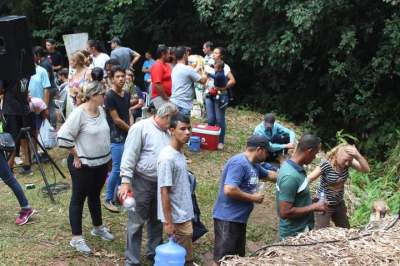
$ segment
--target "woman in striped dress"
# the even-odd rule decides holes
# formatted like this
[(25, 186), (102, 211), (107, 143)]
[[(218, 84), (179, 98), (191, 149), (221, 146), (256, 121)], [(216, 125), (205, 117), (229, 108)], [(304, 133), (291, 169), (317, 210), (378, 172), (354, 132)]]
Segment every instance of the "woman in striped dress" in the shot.
[(370, 170), (367, 160), (362, 156), (354, 145), (344, 144), (340, 144), (334, 148), (328, 153), (327, 160), (322, 161), (320, 165), (313, 170), (308, 177), (311, 182), (320, 177), (320, 184), (318, 190), (318, 197), (324, 196), (326, 201), (328, 202), (329, 210), (324, 213), (315, 213), (315, 229), (329, 227), (331, 219), (337, 227), (350, 228), (347, 212), (347, 210), (344, 199), (344, 185), (349, 176), (349, 168), (351, 167), (360, 172), (369, 172)]

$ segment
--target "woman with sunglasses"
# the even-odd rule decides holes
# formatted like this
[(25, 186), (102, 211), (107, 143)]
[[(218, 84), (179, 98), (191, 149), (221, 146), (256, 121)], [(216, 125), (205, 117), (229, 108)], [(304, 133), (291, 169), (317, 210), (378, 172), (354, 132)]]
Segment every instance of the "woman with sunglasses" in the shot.
[(94, 228), (90, 231), (93, 236), (98, 236), (105, 240), (113, 240), (114, 237), (107, 228), (103, 226), (100, 199), (100, 193), (105, 182), (108, 170), (108, 164), (111, 158), (110, 147), (110, 130), (106, 118), (106, 114), (102, 107), (104, 103), (105, 86), (101, 83), (95, 81), (84, 84), (79, 95), (83, 103), (76, 108), (70, 115), (60, 129), (58, 133), (58, 138), (59, 146), (65, 148), (69, 149), (70, 153), (67, 161), (72, 181), (72, 193), (69, 210), (69, 218), (73, 236), (70, 245), (80, 252), (87, 254), (91, 253), (91, 249), (87, 245), (82, 235), (82, 213), (85, 200), (88, 198), (88, 205)]

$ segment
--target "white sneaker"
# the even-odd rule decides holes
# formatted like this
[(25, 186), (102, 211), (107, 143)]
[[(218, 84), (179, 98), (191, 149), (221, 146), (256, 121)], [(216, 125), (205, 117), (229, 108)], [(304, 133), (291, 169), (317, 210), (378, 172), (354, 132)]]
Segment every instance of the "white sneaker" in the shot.
[(18, 165), (22, 165), (23, 163), (22, 159), (19, 157), (15, 157), (14, 160), (15, 164)]
[(224, 144), (222, 143), (218, 143), (217, 149), (219, 150), (223, 150), (224, 146)]
[(93, 228), (91, 231), (91, 235), (94, 236), (100, 236), (103, 240), (110, 241), (114, 240), (115, 237), (109, 232), (109, 229), (104, 226), (103, 226), (99, 228)]
[(91, 250), (87, 245), (84, 239), (82, 238), (78, 239), (75, 240), (73, 238), (70, 242), (70, 246), (76, 248), (77, 251), (85, 254), (88, 255), (91, 253)]

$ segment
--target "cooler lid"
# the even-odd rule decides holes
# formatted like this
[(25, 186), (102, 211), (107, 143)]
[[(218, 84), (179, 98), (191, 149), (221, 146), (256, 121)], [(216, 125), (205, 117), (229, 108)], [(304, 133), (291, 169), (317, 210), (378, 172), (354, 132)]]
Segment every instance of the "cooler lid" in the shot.
[(198, 125), (194, 125), (193, 129), (192, 127), (192, 132), (197, 133), (205, 134), (210, 135), (220, 135), (221, 129), (220, 127), (216, 126), (205, 125), (201, 124), (196, 124)]

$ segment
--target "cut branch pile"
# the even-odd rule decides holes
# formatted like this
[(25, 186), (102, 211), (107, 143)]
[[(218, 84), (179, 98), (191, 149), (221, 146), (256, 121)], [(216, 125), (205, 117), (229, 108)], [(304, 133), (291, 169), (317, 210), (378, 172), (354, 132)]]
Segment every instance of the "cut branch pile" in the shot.
[(397, 215), (388, 217), (378, 222), (371, 223), (362, 229), (346, 229), (333, 227), (319, 230), (314, 230), (288, 238), (281, 242), (272, 244), (259, 249), (249, 257), (225, 256), (222, 261), (222, 266), (243, 265), (247, 266), (264, 265), (337, 265), (400, 265), (400, 222)]

